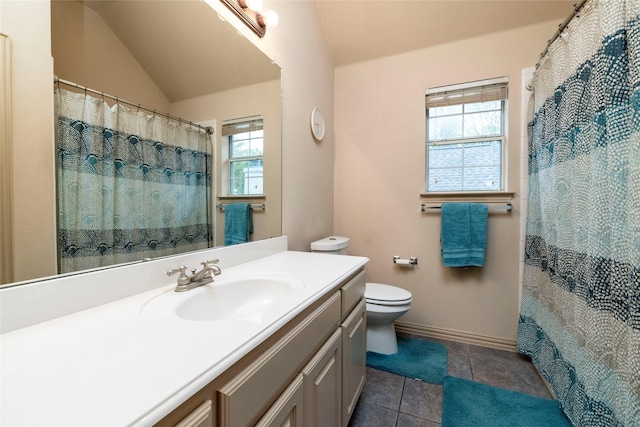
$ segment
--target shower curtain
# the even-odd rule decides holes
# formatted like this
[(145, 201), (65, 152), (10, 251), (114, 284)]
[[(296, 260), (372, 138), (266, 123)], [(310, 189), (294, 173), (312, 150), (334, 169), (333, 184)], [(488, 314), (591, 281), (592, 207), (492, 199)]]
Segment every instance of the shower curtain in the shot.
[(640, 0), (589, 0), (564, 34), (553, 43), (534, 74), (529, 112), (529, 186), (523, 293), (518, 332), (518, 350), (529, 356), (553, 389), (563, 409), (575, 426), (640, 426)]
[(174, 254), (208, 247), (210, 242), (210, 207), (211, 151), (209, 139), (204, 131), (188, 124), (174, 122), (162, 117), (128, 109), (117, 102), (112, 108), (102, 99), (57, 88), (56, 93), (57, 122), (56, 133), (57, 155), (58, 248), (60, 273), (68, 272)]

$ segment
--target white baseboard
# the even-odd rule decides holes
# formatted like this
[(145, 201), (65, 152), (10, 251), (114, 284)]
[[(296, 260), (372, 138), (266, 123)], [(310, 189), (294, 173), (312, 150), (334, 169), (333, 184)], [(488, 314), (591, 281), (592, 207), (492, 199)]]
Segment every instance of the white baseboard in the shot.
[(481, 346), (486, 347), (516, 352), (516, 341), (507, 339), (488, 336), (462, 331), (416, 324), (407, 322), (395, 321), (395, 328), (397, 332), (402, 333), (426, 337), (436, 338)]

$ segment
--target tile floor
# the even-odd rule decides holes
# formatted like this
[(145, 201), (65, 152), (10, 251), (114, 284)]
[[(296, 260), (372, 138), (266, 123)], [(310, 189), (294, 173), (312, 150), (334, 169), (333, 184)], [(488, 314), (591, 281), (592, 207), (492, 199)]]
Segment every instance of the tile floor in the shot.
[[(440, 427), (442, 414), (442, 385), (435, 385), (367, 367), (367, 382), (348, 427)], [(462, 343), (429, 338), (428, 340), (442, 344), (448, 349), (448, 374), (454, 376), (521, 392), (540, 397), (551, 398), (549, 391), (528, 358), (517, 353), (493, 349)]]

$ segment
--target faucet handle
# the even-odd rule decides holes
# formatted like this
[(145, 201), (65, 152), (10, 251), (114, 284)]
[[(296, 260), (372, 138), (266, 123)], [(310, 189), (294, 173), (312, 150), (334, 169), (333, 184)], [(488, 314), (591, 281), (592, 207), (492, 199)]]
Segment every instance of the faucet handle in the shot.
[(203, 270), (207, 270), (215, 276), (220, 275), (222, 271), (220, 267), (217, 263), (219, 262), (219, 259), (214, 259), (210, 260), (206, 260), (200, 263), (203, 267)]
[(184, 275), (185, 277), (186, 275), (186, 269), (189, 268), (184, 265), (181, 265), (179, 268), (175, 269), (171, 269), (166, 272), (167, 276), (170, 276), (179, 272), (180, 273), (180, 277)]
[(189, 283), (190, 282), (190, 278), (186, 273), (186, 269), (189, 268), (184, 265), (181, 265), (180, 267), (176, 269), (172, 269), (167, 271), (167, 275), (170, 276), (174, 274), (180, 272), (177, 282), (178, 285), (184, 285)]

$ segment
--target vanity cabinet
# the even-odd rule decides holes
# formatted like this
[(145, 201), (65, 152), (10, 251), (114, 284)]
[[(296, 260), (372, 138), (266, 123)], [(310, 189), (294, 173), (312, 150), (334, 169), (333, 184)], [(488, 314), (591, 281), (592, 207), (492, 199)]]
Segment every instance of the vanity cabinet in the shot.
[(302, 370), (305, 364), (330, 333), (334, 331), (340, 319), (341, 301), (339, 292), (335, 292), (329, 299), (298, 323), (279, 340), (268, 348), (263, 350), (258, 357), (218, 390), (218, 406), (220, 427), (241, 427), (252, 425), (270, 405), (274, 391), (283, 390)]
[(177, 424), (176, 423), (176, 427), (214, 427), (214, 418), (212, 402), (210, 399), (204, 402)]
[(163, 426), (175, 426), (207, 400), (214, 402), (211, 412), (215, 421), (212, 425), (218, 427), (279, 426), (345, 427), (350, 419), (364, 384), (366, 355), (365, 336), (364, 270), (360, 270), (343, 283), (327, 293), (217, 378), (185, 402), (156, 425)]
[(305, 409), (305, 426), (310, 427), (340, 426), (342, 421), (341, 410), (342, 398), (342, 330), (338, 328), (302, 371), (304, 376)]
[(366, 381), (366, 303), (363, 298), (360, 301), (341, 325), (343, 346), (342, 379), (342, 391), (343, 395), (342, 412), (342, 426), (346, 427), (355, 409), (357, 403)]
[(295, 379), (276, 401), (256, 425), (256, 427), (279, 427), (288, 426), (292, 427), (303, 426), (304, 402), (303, 375), (299, 374)]

